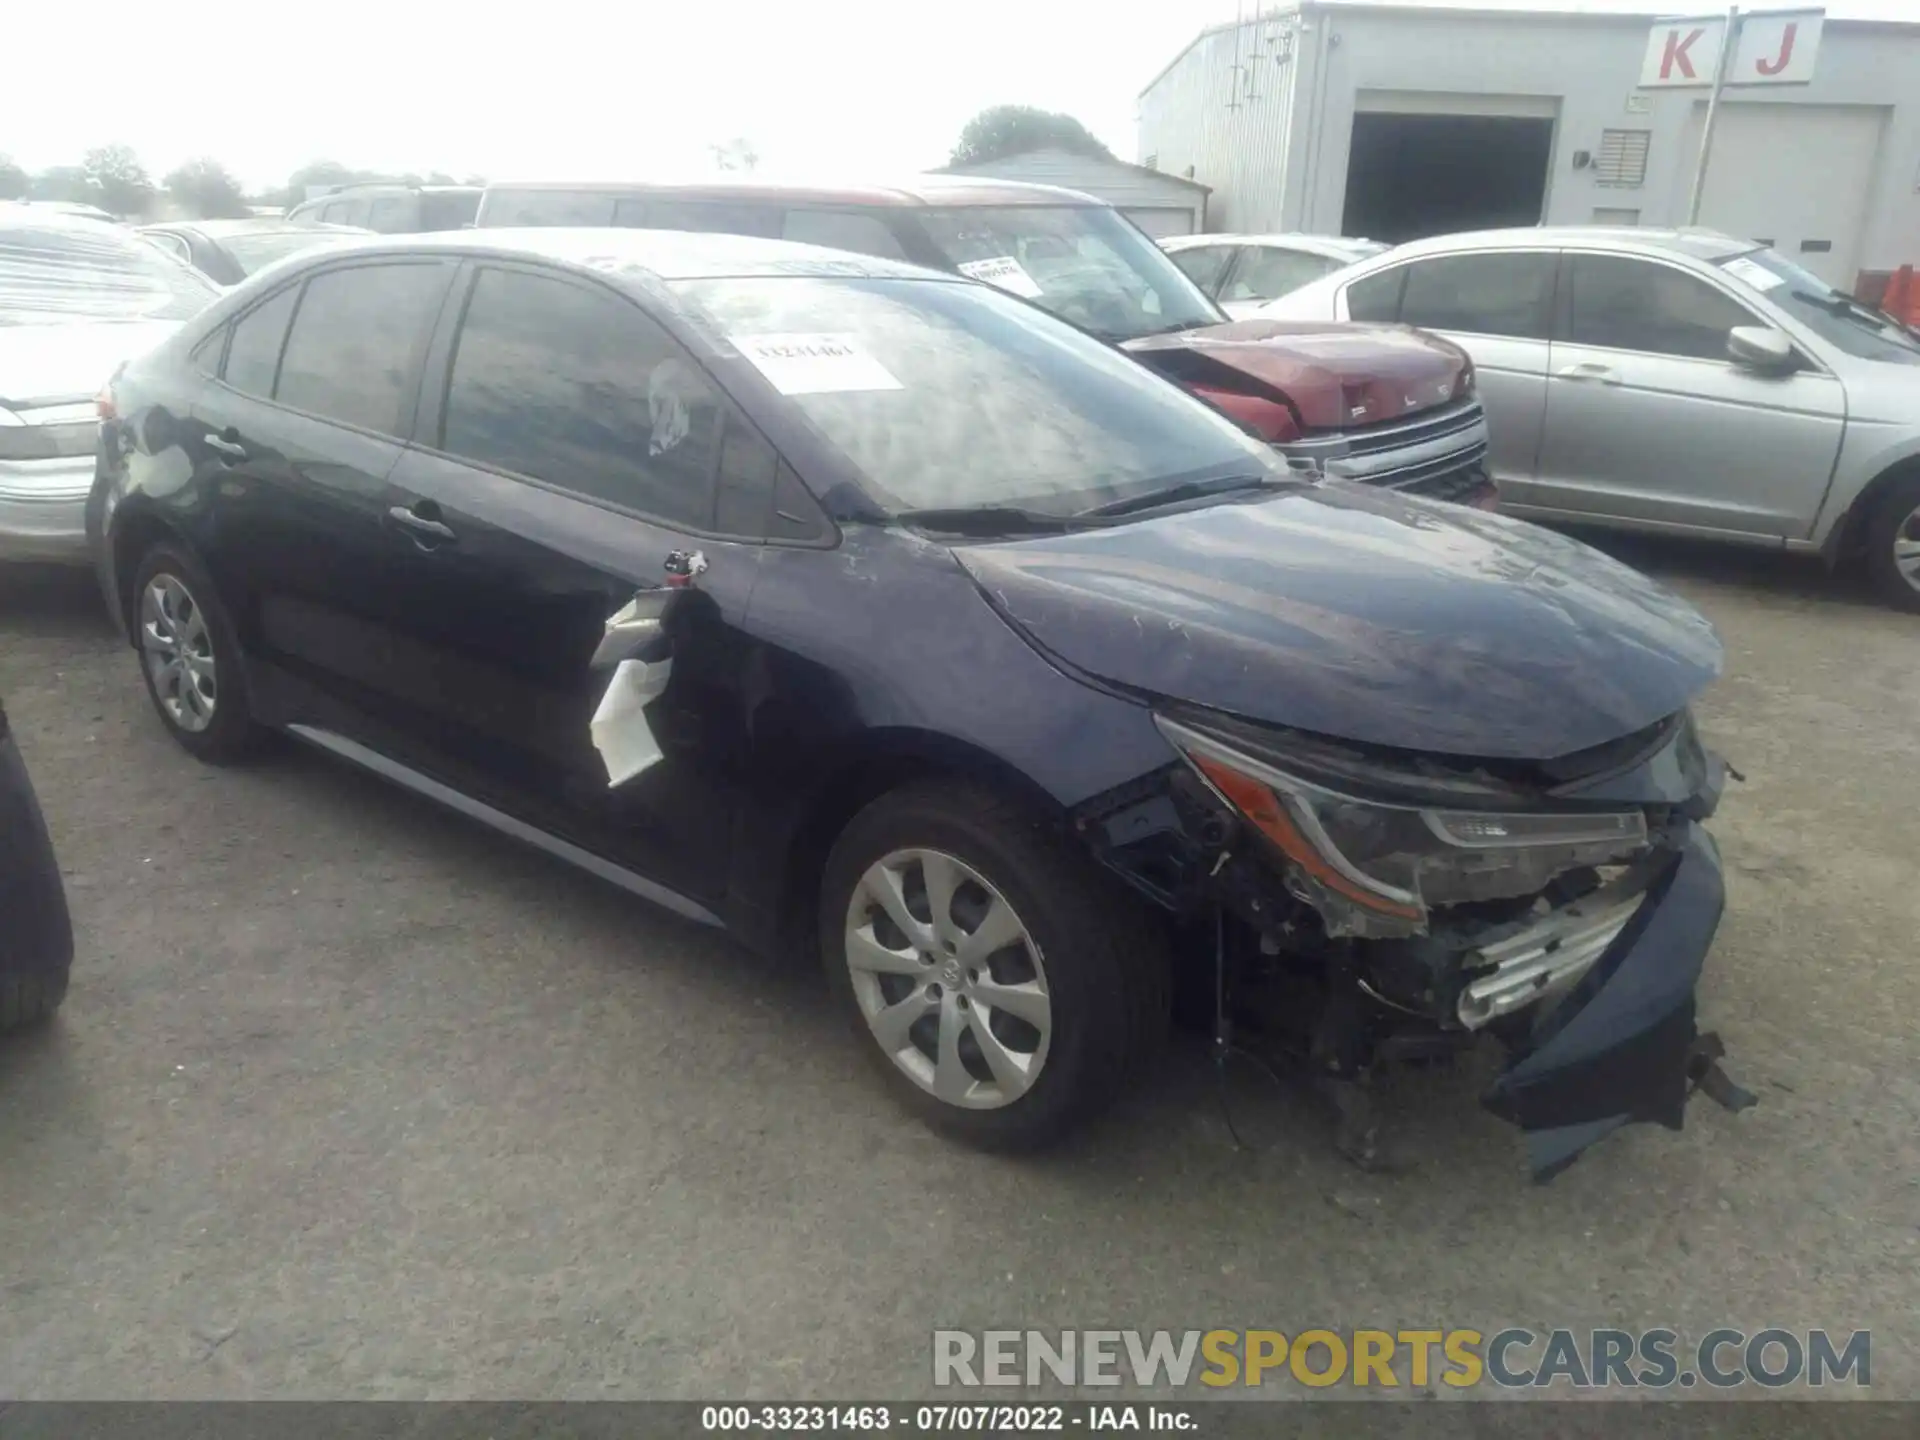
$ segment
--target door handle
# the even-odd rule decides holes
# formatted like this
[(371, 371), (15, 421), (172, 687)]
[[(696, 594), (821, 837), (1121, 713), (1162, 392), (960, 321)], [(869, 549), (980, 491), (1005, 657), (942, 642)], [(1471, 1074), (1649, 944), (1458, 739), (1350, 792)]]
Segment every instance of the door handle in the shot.
[(429, 536), (442, 541), (453, 541), (456, 537), (454, 531), (441, 521), (416, 512), (413, 508), (397, 505), (390, 508), (387, 513), (390, 521), (420, 535)]
[(1621, 382), (1618, 372), (1611, 366), (1594, 362), (1582, 362), (1565, 367), (1555, 372), (1556, 378), (1580, 381), (1590, 381), (1605, 385), (1617, 385)]
[(245, 446), (221, 434), (209, 432), (204, 437), (204, 442), (208, 448), (232, 459), (238, 460), (247, 458), (248, 453)]

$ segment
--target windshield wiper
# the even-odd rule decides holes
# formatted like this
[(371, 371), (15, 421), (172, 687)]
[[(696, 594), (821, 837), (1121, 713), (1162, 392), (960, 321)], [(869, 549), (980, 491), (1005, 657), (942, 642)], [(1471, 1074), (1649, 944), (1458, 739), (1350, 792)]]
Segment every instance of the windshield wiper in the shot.
[(990, 506), (915, 509), (898, 512), (892, 517), (896, 522), (938, 532), (965, 535), (989, 536), (1022, 533), (1056, 533), (1072, 528), (1072, 520), (1068, 517), (1018, 507)]
[(1075, 512), (1071, 519), (1082, 522), (1129, 515), (1189, 500), (1246, 490), (1275, 488), (1285, 482), (1280, 478), (1255, 476), (1238, 476), (1223, 480), (1181, 482), (1139, 495), (1125, 497)]
[(1895, 324), (1892, 318), (1836, 291), (1823, 294), (1802, 289), (1794, 289), (1789, 292), (1792, 298), (1817, 306), (1832, 314), (1856, 319), (1872, 325), (1877, 329), (1883, 329)]

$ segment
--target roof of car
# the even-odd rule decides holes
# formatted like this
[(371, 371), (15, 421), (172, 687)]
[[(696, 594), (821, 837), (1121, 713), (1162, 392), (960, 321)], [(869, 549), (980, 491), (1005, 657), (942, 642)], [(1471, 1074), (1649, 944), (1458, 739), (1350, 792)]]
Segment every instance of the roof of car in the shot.
[(1202, 245), (1266, 245), (1293, 248), (1330, 256), (1345, 255), (1361, 250), (1384, 248), (1380, 242), (1364, 238), (1332, 236), (1299, 232), (1269, 232), (1265, 233), (1209, 233), (1169, 237), (1162, 241), (1162, 246), (1170, 252)]
[(323, 252), (328, 260), (337, 261), (345, 254), (421, 253), (430, 251), (554, 260), (619, 276), (624, 273), (666, 281), (714, 278), (790, 277), (959, 279), (914, 265), (784, 240), (700, 232), (581, 227), (502, 227), (449, 231), (389, 237)]
[(1710, 262), (1759, 249), (1755, 243), (1703, 228), (1674, 229), (1592, 226), (1539, 226), (1451, 234), (1414, 241), (1396, 247), (1395, 254), (1447, 253), (1472, 249), (1495, 249), (1529, 246), (1593, 245), (1629, 251), (1679, 253)]
[(854, 183), (779, 180), (768, 177), (711, 177), (686, 183), (656, 181), (502, 182), (487, 186), (489, 191), (554, 191), (578, 193), (663, 194), (683, 199), (782, 202), (803, 201), (861, 207), (1076, 205), (1104, 207), (1105, 201), (1067, 188), (972, 176), (931, 174), (908, 177), (896, 182)]
[(278, 216), (228, 219), (199, 219), (159, 222), (138, 227), (141, 231), (194, 232), (215, 240), (239, 234), (291, 233), (340, 234), (344, 235), (377, 233), (363, 227), (302, 221), (291, 221)]

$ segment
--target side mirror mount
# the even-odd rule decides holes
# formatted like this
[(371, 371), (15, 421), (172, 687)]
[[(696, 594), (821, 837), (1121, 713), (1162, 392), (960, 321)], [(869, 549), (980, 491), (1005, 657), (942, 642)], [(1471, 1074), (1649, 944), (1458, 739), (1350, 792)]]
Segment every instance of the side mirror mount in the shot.
[(1779, 375), (1791, 372), (1797, 365), (1797, 358), (1791, 342), (1779, 331), (1767, 326), (1739, 326), (1728, 331), (1727, 354), (1730, 361), (1743, 368), (1765, 375)]

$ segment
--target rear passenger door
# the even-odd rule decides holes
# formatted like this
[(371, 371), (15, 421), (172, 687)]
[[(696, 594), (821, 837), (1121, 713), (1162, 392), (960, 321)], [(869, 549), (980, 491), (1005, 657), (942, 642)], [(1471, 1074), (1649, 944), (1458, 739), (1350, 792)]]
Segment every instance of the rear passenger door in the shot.
[[(392, 706), (408, 756), (469, 794), (702, 904), (719, 902), (732, 818), (744, 756), (748, 647), (740, 630), (757, 575), (777, 463), (773, 449), (733, 410), (694, 357), (632, 299), (591, 279), (534, 265), (474, 262), (430, 358), (417, 441), (391, 477), (407, 514), (389, 540), (418, 570), (414, 604), (389, 618), (409, 663), (393, 672)], [(668, 583), (670, 555), (698, 550), (707, 564), (675, 615), (670, 685), (644, 712), (663, 758), (615, 787), (591, 728), (614, 672), (593, 662), (611, 616), (636, 597)]]
[(1358, 278), (1345, 286), (1341, 296), (1348, 318), (1359, 321), (1396, 321), (1442, 334), (1465, 349), (1474, 360), (1479, 394), (1487, 412), (1490, 435), (1489, 468), (1503, 499), (1526, 503), (1534, 497), (1546, 400), (1550, 330), (1558, 255), (1552, 250), (1499, 250), (1424, 257)]
[(189, 443), (204, 494), (215, 496), (215, 523), (206, 527), (208, 558), (252, 654), (266, 661), (260, 705), (270, 718), (316, 718), (346, 730), (384, 684), (383, 669), (393, 661), (380, 624), (409, 578), (396, 568), (384, 517), (391, 503), (386, 482), (413, 422), (420, 361), (456, 267), (448, 261), (351, 263), (320, 270), (271, 292), (230, 324), (217, 383), (208, 385), (196, 405)]

